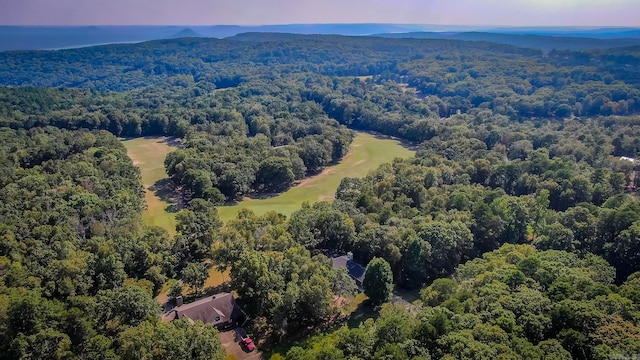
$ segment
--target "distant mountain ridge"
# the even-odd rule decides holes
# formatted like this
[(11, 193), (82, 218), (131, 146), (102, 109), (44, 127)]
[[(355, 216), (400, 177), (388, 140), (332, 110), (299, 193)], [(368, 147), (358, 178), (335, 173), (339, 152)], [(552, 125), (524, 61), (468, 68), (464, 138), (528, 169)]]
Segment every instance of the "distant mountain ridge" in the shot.
[[(285, 25), (240, 26), (236, 25), (190, 26), (0, 26), (0, 51), (25, 50), (50, 50), (82, 47), (114, 43), (128, 43), (185, 37), (229, 38), (245, 33), (279, 33), (306, 35), (311, 34), (332, 35), (365, 36), (377, 34), (376, 36), (477, 41), (487, 41), (518, 46), (538, 48), (547, 51), (554, 48), (574, 50), (607, 48), (640, 44), (640, 28), (551, 28), (547, 27), (533, 28), (510, 28), (400, 24), (291, 24)], [(241, 37), (237, 40), (248, 40)]]
[(394, 38), (433, 39), (461, 40), (466, 41), (483, 41), (515, 46), (522, 47), (539, 49), (544, 51), (557, 50), (575, 50), (602, 49), (640, 45), (640, 38), (596, 38), (565, 36), (530, 34), (515, 34), (476, 32), (448, 33), (440, 32), (413, 32), (407, 33), (377, 34), (373, 36)]
[(225, 38), (248, 32), (311, 34), (368, 35), (382, 33), (424, 31), (420, 26), (412, 25), (366, 24), (292, 24), (285, 25), (240, 26), (236, 25), (192, 26), (45, 26), (0, 26), (0, 51), (27, 50), (52, 50), (64, 48), (81, 47), (114, 43), (126, 43), (165, 39), (180, 37), (200, 37)]
[(186, 28), (176, 33), (169, 38), (171, 38), (175, 39), (176, 38), (198, 37), (205, 37), (200, 34), (189, 28)]
[(621, 38), (640, 38), (640, 29), (636, 28), (620, 28), (616, 27), (610, 28), (595, 28), (591, 29), (579, 28), (526, 28), (517, 27), (513, 28), (499, 28), (491, 29), (490, 32), (499, 33), (519, 35), (534, 35), (553, 36), (576, 37), (584, 37), (600, 39)]

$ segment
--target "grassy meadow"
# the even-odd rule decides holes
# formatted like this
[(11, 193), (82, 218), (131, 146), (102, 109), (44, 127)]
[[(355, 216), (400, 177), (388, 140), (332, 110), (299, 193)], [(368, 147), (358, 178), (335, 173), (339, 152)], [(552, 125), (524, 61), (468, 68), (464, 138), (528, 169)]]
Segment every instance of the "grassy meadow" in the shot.
[(399, 141), (380, 137), (367, 133), (357, 133), (349, 152), (340, 163), (334, 166), (328, 167), (320, 174), (303, 180), (297, 185), (286, 192), (276, 196), (263, 199), (257, 199), (247, 198), (236, 205), (219, 207), (220, 218), (224, 221), (235, 218), (239, 211), (244, 207), (253, 210), (256, 214), (260, 215), (272, 210), (289, 216), (293, 212), (300, 208), (301, 204), (306, 201), (313, 202), (333, 200), (337, 189), (343, 177), (363, 177), (383, 163), (390, 162), (396, 157), (405, 158), (413, 156), (415, 152), (403, 146)]
[(164, 167), (164, 161), (167, 154), (177, 147), (172, 146), (169, 140), (165, 138), (139, 138), (123, 141), (128, 153), (134, 164), (140, 168), (143, 185), (144, 185), (147, 208), (143, 213), (143, 219), (147, 225), (152, 225), (159, 226), (167, 230), (171, 235), (175, 235), (175, 213), (170, 211), (172, 205), (169, 201), (167, 196), (163, 195), (167, 193), (161, 186), (166, 183), (162, 180), (168, 179)]
[[(242, 208), (248, 208), (260, 215), (273, 210), (288, 216), (300, 207), (303, 202), (329, 201), (334, 199), (336, 189), (344, 177), (363, 177), (383, 163), (392, 161), (395, 157), (406, 158), (414, 155), (414, 151), (407, 149), (399, 141), (380, 137), (367, 133), (357, 133), (348, 153), (340, 163), (326, 168), (321, 174), (304, 179), (288, 191), (275, 196), (261, 199), (247, 198), (233, 206), (222, 206), (218, 208), (222, 220), (227, 221), (234, 218)], [(143, 214), (143, 220), (148, 224), (162, 227), (175, 235), (175, 213), (171, 211), (172, 205), (170, 192), (165, 187), (167, 177), (164, 167), (164, 160), (167, 154), (175, 148), (168, 139), (147, 137), (123, 141), (128, 153), (134, 164), (140, 168), (145, 191), (147, 207)]]
[[(363, 177), (383, 163), (392, 161), (395, 157), (404, 158), (413, 156), (414, 152), (403, 146), (399, 141), (380, 137), (367, 133), (357, 133), (349, 152), (340, 163), (326, 168), (322, 173), (303, 180), (286, 192), (275, 196), (261, 199), (247, 198), (233, 206), (222, 206), (218, 208), (222, 220), (227, 221), (234, 218), (242, 208), (248, 208), (260, 215), (273, 210), (288, 216), (300, 207), (303, 202), (329, 201), (334, 199), (336, 189), (344, 177)], [(140, 168), (146, 195), (147, 208), (143, 215), (143, 219), (147, 224), (163, 227), (173, 235), (175, 232), (175, 213), (170, 210), (172, 206), (170, 192), (163, 188), (167, 177), (164, 167), (164, 160), (167, 154), (175, 148), (167, 138), (147, 138), (128, 139), (123, 142), (133, 163)]]

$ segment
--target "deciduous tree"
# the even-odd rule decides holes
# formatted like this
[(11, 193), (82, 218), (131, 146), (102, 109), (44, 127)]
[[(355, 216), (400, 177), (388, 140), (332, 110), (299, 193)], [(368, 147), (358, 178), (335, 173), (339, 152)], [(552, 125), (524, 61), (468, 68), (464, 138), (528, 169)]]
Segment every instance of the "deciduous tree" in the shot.
[(390, 301), (392, 297), (393, 283), (393, 275), (389, 263), (381, 258), (374, 258), (367, 266), (363, 283), (364, 291), (373, 305), (378, 305)]

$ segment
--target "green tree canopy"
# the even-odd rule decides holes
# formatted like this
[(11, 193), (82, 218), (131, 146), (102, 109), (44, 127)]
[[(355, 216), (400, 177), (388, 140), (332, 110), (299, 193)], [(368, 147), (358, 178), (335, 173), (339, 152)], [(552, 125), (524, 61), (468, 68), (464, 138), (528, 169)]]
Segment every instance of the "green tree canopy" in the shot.
[(373, 305), (379, 305), (391, 300), (393, 293), (393, 274), (390, 266), (388, 262), (381, 258), (374, 258), (367, 266), (363, 283), (365, 293)]

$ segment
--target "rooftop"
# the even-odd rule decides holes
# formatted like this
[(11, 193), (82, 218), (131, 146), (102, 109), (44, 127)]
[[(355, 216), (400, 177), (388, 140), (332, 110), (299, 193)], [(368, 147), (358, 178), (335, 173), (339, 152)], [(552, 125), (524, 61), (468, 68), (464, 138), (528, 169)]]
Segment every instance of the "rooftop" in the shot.
[(239, 315), (239, 310), (236, 305), (235, 299), (231, 293), (220, 293), (215, 295), (202, 298), (190, 303), (185, 304), (174, 308), (164, 317), (165, 321), (169, 321), (186, 318), (191, 322), (199, 320), (205, 323), (210, 323), (215, 325), (234, 321)]
[(366, 268), (361, 265), (355, 261), (348, 254), (343, 256), (333, 257), (332, 259), (334, 268), (338, 268), (342, 267), (346, 268), (350, 276), (359, 281), (362, 282), (364, 279)]

